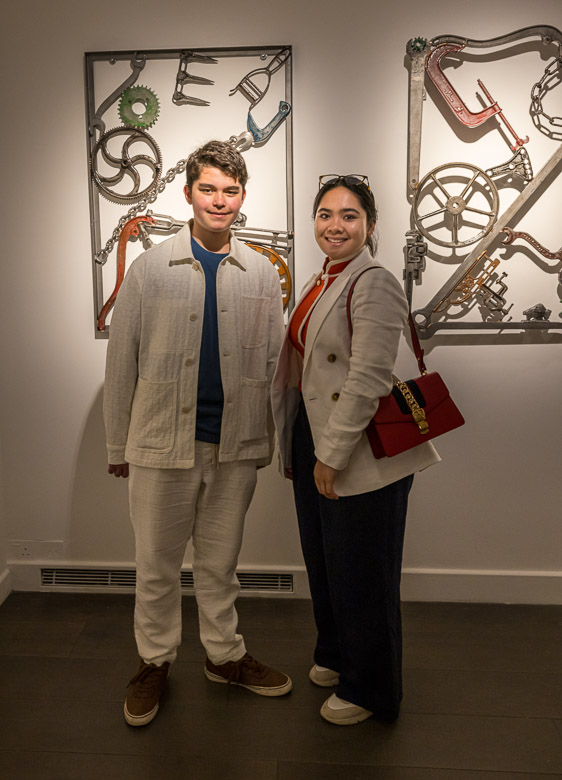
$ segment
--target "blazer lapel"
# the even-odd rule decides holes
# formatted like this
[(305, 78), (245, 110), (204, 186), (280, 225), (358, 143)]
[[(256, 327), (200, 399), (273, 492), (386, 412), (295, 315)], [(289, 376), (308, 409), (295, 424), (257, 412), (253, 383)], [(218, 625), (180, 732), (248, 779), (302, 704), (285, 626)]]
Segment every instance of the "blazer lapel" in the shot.
[(338, 275), (337, 279), (319, 299), (311, 315), (306, 334), (303, 374), (306, 370), (308, 361), (310, 357), (315, 340), (324, 321), (343, 292), (351, 277), (370, 265), (380, 265), (374, 262), (366, 248)]

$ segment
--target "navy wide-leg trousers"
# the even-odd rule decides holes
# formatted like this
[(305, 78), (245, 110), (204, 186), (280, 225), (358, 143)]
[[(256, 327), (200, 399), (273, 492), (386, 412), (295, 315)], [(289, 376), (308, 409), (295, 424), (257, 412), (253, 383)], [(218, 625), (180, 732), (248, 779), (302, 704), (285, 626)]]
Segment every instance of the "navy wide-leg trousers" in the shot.
[(312, 436), (302, 400), (294, 427), (292, 451), (293, 486), (302, 547), (308, 574), (318, 635), (314, 656), (315, 663), (339, 672), (340, 680), (335, 693), (341, 698), (372, 711), (378, 719), (392, 721), (397, 718), (402, 695), (402, 650), (400, 596), (401, 565), (408, 496), (413, 480), (413, 474), (378, 490), (331, 500), (319, 494), (314, 483), (313, 472), (316, 461)]

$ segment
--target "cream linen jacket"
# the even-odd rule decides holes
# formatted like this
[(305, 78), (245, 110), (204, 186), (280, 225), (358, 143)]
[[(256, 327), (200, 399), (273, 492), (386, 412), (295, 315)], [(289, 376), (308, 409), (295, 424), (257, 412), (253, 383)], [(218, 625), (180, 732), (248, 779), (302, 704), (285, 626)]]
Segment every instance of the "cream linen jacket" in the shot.
[[(145, 252), (134, 261), (119, 292), (110, 327), (104, 394), (104, 413), (109, 463), (129, 462), (137, 465), (161, 468), (193, 468), (199, 360), (204, 309), (205, 287), (204, 271), (192, 255), (190, 226), (186, 225), (176, 235)], [(224, 405), (218, 459), (224, 461), (256, 459), (259, 466), (271, 462), (274, 440), (274, 432), (269, 399), (269, 389), (283, 334), (282, 297), (278, 274), (269, 260), (231, 236), (230, 254), (220, 262), (217, 273), (218, 324), (221, 374), (224, 394)]]
[[(298, 384), (302, 376), (302, 393), (314, 441), (316, 458), (339, 471), (334, 484), (335, 493), (344, 496), (376, 490), (441, 460), (430, 441), (391, 458), (374, 459), (364, 430), (377, 409), (380, 398), (389, 394), (392, 387), (392, 374), (401, 335), (407, 320), (407, 302), (398, 281), (391, 273), (371, 258), (365, 249), (354, 258), (319, 299), (311, 315), (307, 331), (304, 358), (290, 344), (287, 328), (272, 386), (272, 407), (279, 442), (281, 470), (291, 466), (292, 433), (301, 395)], [(346, 309), (349, 288), (356, 276), (366, 268), (372, 268), (359, 279), (352, 295), (351, 308), (354, 340), (350, 340)], [(318, 280), (317, 275), (304, 288), (301, 301)]]

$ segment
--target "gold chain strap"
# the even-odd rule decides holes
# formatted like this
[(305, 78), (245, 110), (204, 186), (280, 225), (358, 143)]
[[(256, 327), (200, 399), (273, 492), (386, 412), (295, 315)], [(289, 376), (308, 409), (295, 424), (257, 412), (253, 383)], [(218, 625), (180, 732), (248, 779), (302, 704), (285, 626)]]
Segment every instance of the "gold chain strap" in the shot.
[(429, 432), (429, 427), (424, 410), (418, 404), (406, 383), (399, 380), (397, 380), (394, 385), (398, 387), (410, 409), (412, 415), (415, 422), (418, 426), (420, 434), (425, 434)]

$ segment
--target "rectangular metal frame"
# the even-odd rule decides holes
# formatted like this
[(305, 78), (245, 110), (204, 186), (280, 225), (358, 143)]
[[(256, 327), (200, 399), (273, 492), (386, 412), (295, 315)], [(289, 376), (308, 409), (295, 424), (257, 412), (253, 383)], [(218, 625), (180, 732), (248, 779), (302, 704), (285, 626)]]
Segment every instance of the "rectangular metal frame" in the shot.
[[(548, 161), (503, 214), (499, 215), (493, 229), (481, 239), (448, 280), (423, 308), (412, 311), (420, 338), (428, 338), (438, 330), (487, 330), (491, 331), (512, 330), (539, 330), (562, 329), (562, 321), (474, 321), (430, 322), (435, 307), (447, 291), (451, 291), (478, 257), (497, 239), (503, 227), (516, 218), (530, 198), (542, 188), (546, 187), (552, 177), (558, 175), (562, 160), (562, 144), (560, 144)], [(444, 42), (453, 42), (460, 45), (482, 49), (515, 42), (529, 37), (540, 36), (543, 43), (555, 42), (562, 47), (562, 32), (556, 28), (548, 26), (537, 26), (525, 28), (490, 40), (474, 40), (452, 35), (434, 37), (429, 41), (419, 38), (408, 41), (407, 51), (409, 62), (408, 160), (407, 185), (410, 202), (419, 183), (419, 168), (421, 145), (423, 102), (425, 98), (425, 61), (431, 48), (426, 51), (425, 46), (436, 46)], [(405, 247), (405, 266), (404, 275), (410, 305), (415, 279), (420, 285), (421, 273), (414, 277), (408, 263), (408, 247)]]
[[(97, 328), (97, 320), (104, 303), (102, 265), (95, 258), (102, 249), (102, 243), (100, 223), (100, 196), (92, 179), (90, 161), (97, 140), (90, 128), (96, 112), (95, 97), (94, 66), (95, 62), (106, 62), (129, 61), (135, 56), (144, 55), (148, 61), (178, 59), (183, 51), (188, 50), (195, 54), (220, 59), (261, 55), (272, 56), (285, 49), (289, 49), (291, 54), (282, 66), (284, 70), (284, 88), (285, 100), (292, 106), (292, 47), (288, 45), (265, 46), (198, 48), (185, 46), (181, 48), (167, 49), (86, 52), (84, 56), (86, 109), (86, 139), (88, 155), (88, 171), (92, 261), (94, 312), (94, 329), (96, 338), (107, 338), (110, 325), (101, 333)], [(287, 262), (292, 279), (294, 276), (294, 207), (292, 111), (284, 122), (285, 132), (285, 180), (287, 224), (281, 231), (288, 233)], [(289, 304), (289, 310), (294, 306), (294, 289)], [(125, 212), (128, 204), (124, 204)]]

